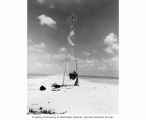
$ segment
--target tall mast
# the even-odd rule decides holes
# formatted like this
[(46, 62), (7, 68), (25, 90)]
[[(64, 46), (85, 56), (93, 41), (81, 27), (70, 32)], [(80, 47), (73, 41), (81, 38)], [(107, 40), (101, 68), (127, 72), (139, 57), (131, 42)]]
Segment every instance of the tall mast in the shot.
[[(75, 47), (75, 44), (72, 37), (74, 37), (75, 32), (74, 34), (75, 28), (75, 24), (77, 21), (77, 17), (73, 12), (72, 15), (68, 17), (67, 22), (68, 27), (67, 25), (68, 31), (68, 51), (69, 49), (69, 45), (71, 47)], [(67, 60), (68, 55), (66, 55), (66, 61), (64, 71), (63, 79), (62, 86), (64, 85), (65, 75), (66, 74)], [(76, 62), (76, 72), (77, 70), (77, 60), (75, 56)]]
[(64, 72), (63, 76), (62, 87), (64, 84), (65, 76), (66, 70), (67, 60), (67, 56), (66, 54), (66, 59)]

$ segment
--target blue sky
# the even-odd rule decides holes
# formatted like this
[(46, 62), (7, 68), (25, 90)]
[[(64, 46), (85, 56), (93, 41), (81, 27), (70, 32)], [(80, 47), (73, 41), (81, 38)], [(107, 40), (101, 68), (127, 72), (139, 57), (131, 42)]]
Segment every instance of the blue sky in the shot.
[(28, 40), (28, 73), (58, 74), (62, 74), (64, 69), (66, 55), (67, 53), (69, 58), (68, 71), (73, 70), (74, 66), (74, 59), (71, 53), (68, 53), (67, 42), (68, 31), (67, 30), (67, 18), (74, 12), (78, 17), (75, 33), (75, 38), (77, 46), (74, 50), (74, 52), (78, 58), (79, 74), (84, 75), (104, 75), (117, 76), (118, 70), (118, 60), (119, 46), (119, 42), (118, 35), (119, 37), (118, 26), (118, 0), (28, 0), (28, 20), (27, 24)]

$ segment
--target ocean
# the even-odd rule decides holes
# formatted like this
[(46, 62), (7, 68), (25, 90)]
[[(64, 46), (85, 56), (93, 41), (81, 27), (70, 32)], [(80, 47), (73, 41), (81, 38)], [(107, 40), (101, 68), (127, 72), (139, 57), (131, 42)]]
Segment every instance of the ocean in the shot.
[(112, 84), (119, 84), (119, 77), (115, 77), (103, 76), (80, 76), (80, 78), (84, 79), (82, 80), (87, 80), (88, 81), (101, 83)]
[[(92, 82), (104, 83), (109, 84), (119, 84), (119, 77), (107, 76), (89, 76), (83, 75), (78, 77), (80, 78), (78, 79), (82, 78), (80, 79)], [(50, 76), (47, 74), (27, 74), (27, 79), (37, 78)]]

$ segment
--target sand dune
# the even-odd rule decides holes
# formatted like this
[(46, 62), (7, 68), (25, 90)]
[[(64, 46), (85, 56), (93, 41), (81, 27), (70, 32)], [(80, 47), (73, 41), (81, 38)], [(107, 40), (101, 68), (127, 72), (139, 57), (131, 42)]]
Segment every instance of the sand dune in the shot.
[[(65, 80), (65, 84), (69, 86), (58, 88), (57, 91), (52, 91), (52, 86), (51, 88), (52, 83), (55, 83), (62, 84), (62, 79), (64, 78), (60, 75), (56, 76), (52, 76), (37, 78), (28, 79), (28, 113), (41, 114), (39, 113), (58, 114), (117, 114), (118, 112), (118, 84), (109, 84), (94, 82), (87, 81), (83, 79), (79, 78), (79, 82), (80, 86), (71, 86), (73, 85), (75, 81), (68, 80), (68, 76), (66, 76)], [(42, 85), (47, 89), (43, 91), (40, 91), (40, 86)]]

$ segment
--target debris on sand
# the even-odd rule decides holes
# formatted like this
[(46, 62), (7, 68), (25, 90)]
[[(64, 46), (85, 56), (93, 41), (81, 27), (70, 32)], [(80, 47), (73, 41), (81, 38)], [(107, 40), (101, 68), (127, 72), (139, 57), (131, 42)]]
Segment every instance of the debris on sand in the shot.
[(52, 88), (52, 91), (60, 91), (60, 89), (56, 88)]
[(62, 86), (56, 83), (54, 83), (50, 86), (56, 88), (60, 88)]
[(40, 91), (46, 90), (47, 89), (43, 86), (41, 86), (40, 89)]
[(44, 108), (41, 107), (38, 109), (42, 110)]
[(55, 112), (55, 110), (53, 109), (48, 109), (50, 110), (44, 109), (41, 107), (40, 106), (39, 110), (31, 109), (33, 108), (29, 109), (28, 115), (29, 114), (64, 114), (68, 111), (59, 112)]

